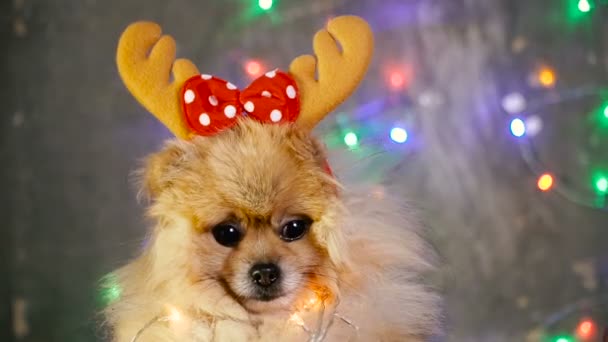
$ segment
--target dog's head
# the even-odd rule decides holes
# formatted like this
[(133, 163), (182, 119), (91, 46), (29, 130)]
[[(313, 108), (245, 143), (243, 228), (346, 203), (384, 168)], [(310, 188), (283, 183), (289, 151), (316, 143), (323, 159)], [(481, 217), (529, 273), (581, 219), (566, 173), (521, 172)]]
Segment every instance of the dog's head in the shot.
[(316, 124), (352, 93), (365, 73), (372, 54), (373, 38), (370, 28), (360, 17), (344, 16), (331, 19), (325, 29), (318, 32), (314, 40), (315, 57), (304, 54), (293, 61), (288, 72), (270, 71), (240, 92), (234, 84), (199, 72), (192, 62), (183, 59), (175, 60), (175, 43), (170, 36), (162, 36), (159, 25), (144, 22), (136, 23), (127, 28), (119, 42), (117, 61), (120, 74), (132, 94), (180, 139), (150, 159), (144, 174), (146, 188), (153, 198), (152, 214), (168, 232), (172, 228), (164, 223), (174, 221), (187, 222), (188, 232), (179, 231), (163, 237), (177, 243), (165, 245), (182, 256), (181, 264), (192, 282), (213, 281), (250, 310), (263, 311), (268, 308), (290, 304), (303, 290), (330, 286), (333, 269), (343, 263), (340, 233), (335, 224), (339, 204), (334, 180), (327, 172), (325, 155), (309, 132)]
[(178, 246), (191, 245), (189, 278), (196, 282), (216, 282), (225, 288), (226, 292), (252, 311), (291, 305), (301, 292), (329, 285), (327, 281), (332, 279), (335, 267), (341, 262), (340, 231), (335, 225), (335, 217), (339, 209), (335, 182), (324, 166), (326, 157), (320, 145), (306, 133), (293, 126), (281, 125), (264, 125), (249, 119), (242, 119), (237, 126), (210, 139), (196, 138), (190, 141), (175, 141), (149, 159), (144, 172), (144, 184), (153, 199), (152, 214), (162, 221), (178, 216), (191, 222), (192, 235), (177, 231), (173, 239), (188, 239), (194, 241), (181, 241)]

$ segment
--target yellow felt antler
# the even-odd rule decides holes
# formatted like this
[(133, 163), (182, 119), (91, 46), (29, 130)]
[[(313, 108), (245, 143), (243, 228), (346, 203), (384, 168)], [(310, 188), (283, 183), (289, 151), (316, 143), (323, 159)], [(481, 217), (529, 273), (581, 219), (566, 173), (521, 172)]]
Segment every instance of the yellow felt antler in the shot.
[[(311, 129), (349, 96), (354, 91), (365, 74), (373, 53), (373, 35), (369, 26), (363, 19), (355, 16), (341, 16), (333, 19), (328, 23), (327, 28), (318, 32), (314, 37), (313, 46), (316, 57), (309, 55), (304, 55), (297, 58), (290, 64), (290, 72), (297, 82), (301, 96), (301, 111), (297, 123), (307, 129)], [(315, 69), (318, 69), (318, 79), (315, 78)], [(336, 40), (341, 44), (341, 51), (337, 44)]]
[[(175, 42), (172, 37), (166, 35), (161, 37), (161, 29), (159, 25), (149, 22), (138, 22), (131, 25), (125, 30), (120, 39), (116, 56), (119, 73), (128, 89), (133, 95), (144, 107), (158, 118), (174, 135), (180, 138), (187, 138), (191, 132), (182, 113), (180, 102), (180, 90), (186, 80), (200, 73), (195, 65), (187, 59), (179, 59), (175, 62)], [(169, 82), (171, 70), (173, 71), (173, 82)]]

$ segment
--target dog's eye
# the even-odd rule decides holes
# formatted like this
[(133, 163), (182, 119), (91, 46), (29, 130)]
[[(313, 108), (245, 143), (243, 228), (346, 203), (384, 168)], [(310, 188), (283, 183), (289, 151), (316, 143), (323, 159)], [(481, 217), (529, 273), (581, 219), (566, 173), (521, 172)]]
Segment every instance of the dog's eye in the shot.
[(216, 241), (220, 244), (227, 247), (233, 247), (237, 245), (240, 241), (242, 239), (243, 235), (241, 231), (238, 227), (232, 224), (220, 224), (212, 228), (212, 233)]
[(288, 222), (281, 227), (280, 236), (282, 240), (289, 242), (297, 240), (301, 238), (305, 235), (309, 228), (312, 222), (310, 219), (297, 219)]

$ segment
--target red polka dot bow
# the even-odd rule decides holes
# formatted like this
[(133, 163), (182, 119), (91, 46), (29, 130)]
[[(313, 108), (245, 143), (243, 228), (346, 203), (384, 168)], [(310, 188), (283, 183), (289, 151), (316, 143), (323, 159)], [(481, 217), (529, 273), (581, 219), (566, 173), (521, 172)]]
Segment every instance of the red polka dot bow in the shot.
[(240, 116), (246, 115), (264, 123), (288, 123), (293, 122), (297, 119), (300, 108), (300, 103), (296, 83), (287, 73), (276, 70), (267, 73), (254, 81), (245, 89), (241, 91), (231, 83), (213, 76), (204, 74), (192, 77), (186, 81), (182, 90), (182, 107), (188, 124), (193, 131), (200, 135), (207, 136), (213, 135), (235, 125)]

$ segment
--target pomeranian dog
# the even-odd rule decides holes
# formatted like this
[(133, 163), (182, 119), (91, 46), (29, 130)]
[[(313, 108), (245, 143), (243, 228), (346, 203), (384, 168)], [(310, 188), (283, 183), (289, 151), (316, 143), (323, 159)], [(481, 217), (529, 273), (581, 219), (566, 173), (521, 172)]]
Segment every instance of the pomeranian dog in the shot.
[(197, 136), (169, 141), (161, 151), (149, 157), (140, 175), (143, 189), (150, 199), (149, 216), (155, 224), (144, 251), (131, 262), (114, 273), (121, 288), (121, 297), (108, 307), (105, 313), (115, 341), (412, 341), (423, 341), (439, 331), (438, 296), (421, 283), (420, 277), (432, 268), (432, 253), (419, 234), (419, 226), (399, 201), (367, 191), (354, 191), (344, 188), (328, 170), (326, 153), (320, 143), (302, 125), (279, 125), (265, 124), (249, 117), (240, 117), (234, 126), (212, 137)]

